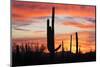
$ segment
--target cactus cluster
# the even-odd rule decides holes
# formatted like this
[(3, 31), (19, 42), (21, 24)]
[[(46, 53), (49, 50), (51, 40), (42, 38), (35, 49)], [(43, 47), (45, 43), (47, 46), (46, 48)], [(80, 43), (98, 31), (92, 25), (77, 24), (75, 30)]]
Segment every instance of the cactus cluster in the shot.
[[(76, 39), (76, 54), (78, 54), (80, 50), (78, 42), (78, 33), (77, 32), (75, 33)], [(72, 52), (72, 33), (70, 36), (70, 52)]]
[[(55, 43), (54, 40), (55, 42), (54, 38), (55, 40), (54, 36), (55, 38), (54, 32), (55, 34), (54, 28), (55, 14), (55, 8), (53, 6), (52, 11), (52, 18), (51, 25), (50, 27), (50, 22), (48, 18), (47, 21), (47, 45), (48, 51), (52, 54), (53, 54), (60, 49), (60, 48), (62, 45), (62, 52), (64, 52), (64, 47), (63, 42), (62, 40), (62, 44), (60, 45), (55, 49), (55, 45), (54, 47)], [(76, 53), (77, 55), (79, 51), (78, 40), (78, 33), (77, 32), (75, 33), (76, 39)], [(70, 52), (72, 52), (72, 33), (70, 36)]]

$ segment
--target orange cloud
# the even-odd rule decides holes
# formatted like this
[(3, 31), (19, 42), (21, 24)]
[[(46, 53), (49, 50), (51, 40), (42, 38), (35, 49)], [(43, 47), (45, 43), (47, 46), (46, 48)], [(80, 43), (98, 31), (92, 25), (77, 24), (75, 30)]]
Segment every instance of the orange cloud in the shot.
[(18, 2), (13, 2), (12, 5), (12, 20), (13, 18), (16, 22), (16, 18), (18, 21), (18, 19), (22, 20), (26, 20), (30, 18), (38, 17), (43, 16), (47, 16), (51, 15), (51, 9), (52, 7), (56, 7), (56, 15), (60, 15), (58, 14), (63, 15), (77, 16), (80, 17), (94, 17), (95, 19), (95, 6), (86, 6), (78, 5), (64, 4), (55, 4), (47, 3), (33, 2), (24, 2), (16, 1)]
[(76, 27), (83, 29), (95, 29), (95, 24), (85, 24), (74, 22), (64, 22), (63, 24), (67, 26), (71, 26)]

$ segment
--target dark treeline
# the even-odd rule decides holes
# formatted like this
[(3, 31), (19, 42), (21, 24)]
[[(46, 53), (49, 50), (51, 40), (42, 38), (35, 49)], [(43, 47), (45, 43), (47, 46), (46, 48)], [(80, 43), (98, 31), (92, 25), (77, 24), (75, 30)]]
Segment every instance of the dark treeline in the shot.
[[(55, 56), (53, 60), (52, 61), (51, 53), (46, 53), (43, 51), (47, 48), (43, 45), (42, 45), (39, 47), (38, 45), (34, 46), (34, 47), (33, 49), (30, 45), (29, 47), (27, 43), (26, 45), (22, 46), (24, 45), (20, 46), (16, 45), (15, 48), (15, 49), (12, 53), (12, 66), (19, 66), (30, 65), (34, 65), (49, 64), (64, 63), (80, 62), (93, 61), (97, 60), (96, 59), (96, 53), (91, 51), (91, 52), (83, 54), (80, 52), (78, 52), (78, 54), (70, 52), (71, 51), (64, 51), (64, 49), (62, 45), (62, 51), (58, 52), (55, 52)], [(63, 41), (62, 44), (63, 45)], [(34, 52), (33, 50), (34, 48)]]

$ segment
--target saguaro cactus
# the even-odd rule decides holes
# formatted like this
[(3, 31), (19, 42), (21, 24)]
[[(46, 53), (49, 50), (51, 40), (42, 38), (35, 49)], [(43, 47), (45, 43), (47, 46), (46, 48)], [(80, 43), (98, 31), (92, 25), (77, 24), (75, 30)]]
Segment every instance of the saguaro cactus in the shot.
[(70, 36), (70, 52), (72, 52), (72, 33)]
[(63, 40), (61, 46), (62, 44), (62, 56), (64, 59), (64, 53), (65, 53), (64, 49), (64, 45)]
[(62, 40), (62, 52), (64, 52), (64, 44)]
[(47, 46), (49, 51), (53, 56), (56, 50), (57, 51), (61, 46), (60, 44), (55, 50), (54, 42), (55, 44), (54, 39), (55, 39), (54, 36), (54, 24), (55, 12), (55, 8), (53, 6), (52, 11), (52, 25), (50, 26), (49, 24), (50, 22), (48, 18), (47, 23)]
[(76, 31), (76, 54), (78, 54), (78, 33)]

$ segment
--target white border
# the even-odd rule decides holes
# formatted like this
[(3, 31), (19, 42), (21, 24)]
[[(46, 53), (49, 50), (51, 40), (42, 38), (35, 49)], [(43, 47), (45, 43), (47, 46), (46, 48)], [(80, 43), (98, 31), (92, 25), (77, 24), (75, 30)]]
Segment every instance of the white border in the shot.
[(10, 0), (1, 0), (3, 1), (0, 0), (0, 67), (8, 67), (10, 64)]
[(16, 0), (19, 1), (29, 1), (33, 2), (31, 1), (43, 2), (47, 2), (60, 3), (64, 3), (73, 4), (77, 4), (90, 5), (96, 5), (96, 1), (94, 0)]

